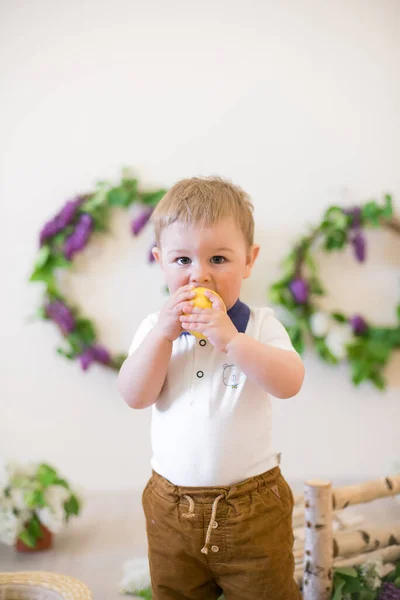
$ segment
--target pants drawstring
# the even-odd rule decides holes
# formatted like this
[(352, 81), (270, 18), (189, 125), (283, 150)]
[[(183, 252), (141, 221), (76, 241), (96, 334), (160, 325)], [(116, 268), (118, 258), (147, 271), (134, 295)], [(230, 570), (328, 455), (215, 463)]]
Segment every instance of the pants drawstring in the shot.
[(188, 519), (193, 518), (195, 517), (194, 508), (194, 502), (192, 498), (188, 495), (183, 495), (183, 498), (185, 498), (188, 500), (189, 504), (189, 512), (182, 515), (183, 517)]
[[(211, 535), (216, 516), (218, 504), (221, 499), (226, 495), (222, 494), (215, 498), (213, 503), (211, 516), (206, 535), (204, 546), (200, 551), (204, 554), (208, 554), (208, 546), (210, 542)], [(195, 517), (194, 506), (194, 502), (191, 496), (187, 495), (183, 495), (182, 497), (187, 499), (189, 503), (189, 512), (182, 515), (185, 518), (189, 519)]]
[(218, 504), (221, 499), (224, 498), (224, 494), (220, 494), (214, 501), (212, 508), (212, 512), (211, 517), (207, 531), (204, 547), (202, 548), (201, 552), (205, 554), (208, 554), (208, 545), (210, 542), (211, 534), (216, 515)]

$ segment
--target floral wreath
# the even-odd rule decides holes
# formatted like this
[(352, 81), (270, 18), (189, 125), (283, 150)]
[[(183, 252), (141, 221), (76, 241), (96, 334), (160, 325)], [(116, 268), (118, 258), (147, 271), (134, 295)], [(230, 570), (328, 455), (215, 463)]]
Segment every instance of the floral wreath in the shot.
[(320, 310), (315, 301), (315, 296), (324, 296), (325, 292), (319, 279), (315, 262), (312, 256), (312, 250), (316, 242), (320, 243), (325, 251), (343, 250), (348, 243), (352, 245), (356, 259), (360, 262), (364, 262), (366, 258), (366, 242), (363, 230), (370, 227), (387, 229), (400, 236), (400, 221), (393, 215), (392, 198), (387, 194), (382, 205), (374, 201), (349, 209), (333, 206), (327, 209), (320, 224), (298, 242), (283, 262), (284, 276), (270, 287), (270, 298), (273, 303), (284, 307), (289, 314), (287, 329), (296, 350), (301, 354), (304, 350), (306, 339), (311, 341), (320, 357), (328, 363), (336, 364), (346, 359), (350, 365), (353, 384), (358, 385), (363, 381), (370, 380), (378, 389), (385, 389), (385, 380), (382, 374), (383, 368), (389, 361), (393, 351), (400, 348), (400, 303), (397, 307), (397, 325), (390, 327), (375, 326), (359, 314), (347, 316), (341, 312), (328, 312)]
[[(87, 370), (93, 363), (104, 365), (115, 370), (119, 369), (126, 357), (122, 354), (113, 357), (103, 345), (98, 343), (95, 325), (91, 320), (81, 315), (79, 309), (70, 305), (60, 291), (59, 278), (60, 271), (72, 266), (74, 256), (83, 250), (96, 232), (103, 233), (107, 231), (107, 223), (110, 217), (110, 212), (115, 209), (127, 209), (134, 203), (140, 206), (139, 214), (131, 222), (131, 233), (136, 236), (141, 232), (149, 220), (155, 206), (167, 191), (163, 189), (152, 191), (141, 191), (138, 186), (138, 180), (129, 176), (128, 172), (123, 172), (121, 182), (116, 186), (104, 181), (98, 183), (95, 191), (74, 198), (66, 202), (60, 211), (44, 225), (40, 233), (39, 240), (40, 247), (31, 276), (29, 281), (40, 281), (46, 286), (42, 305), (38, 311), (38, 318), (54, 321), (63, 335), (66, 347), (57, 349), (58, 353), (71, 360), (78, 359), (83, 370)], [(154, 261), (150, 250), (148, 258), (149, 262)]]

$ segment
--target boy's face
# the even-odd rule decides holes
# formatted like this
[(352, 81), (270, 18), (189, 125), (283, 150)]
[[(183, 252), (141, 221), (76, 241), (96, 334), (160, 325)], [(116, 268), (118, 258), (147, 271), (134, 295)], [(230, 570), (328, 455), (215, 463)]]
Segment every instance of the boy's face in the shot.
[(175, 292), (180, 287), (190, 283), (207, 288), (216, 292), (221, 296), (228, 310), (234, 305), (239, 296), (243, 279), (249, 277), (255, 260), (259, 252), (259, 245), (248, 248), (243, 234), (232, 217), (227, 217), (210, 226), (202, 227), (195, 225), (185, 225), (179, 222), (174, 223), (162, 231), (160, 243), (160, 247), (153, 248), (153, 255), (162, 267), (170, 293)]

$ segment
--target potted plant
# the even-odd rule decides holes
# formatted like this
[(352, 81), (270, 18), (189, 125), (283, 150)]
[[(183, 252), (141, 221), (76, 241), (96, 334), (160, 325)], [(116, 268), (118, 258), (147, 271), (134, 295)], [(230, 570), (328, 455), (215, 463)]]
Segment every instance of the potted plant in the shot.
[(13, 461), (9, 461), (0, 466), (0, 542), (10, 545), (14, 545), (19, 552), (27, 552), (47, 549), (52, 546), (53, 534), (58, 533), (69, 520), (72, 515), (78, 515), (81, 508), (81, 502), (76, 492), (72, 490), (68, 482), (58, 474), (54, 468), (45, 463), (23, 465)]

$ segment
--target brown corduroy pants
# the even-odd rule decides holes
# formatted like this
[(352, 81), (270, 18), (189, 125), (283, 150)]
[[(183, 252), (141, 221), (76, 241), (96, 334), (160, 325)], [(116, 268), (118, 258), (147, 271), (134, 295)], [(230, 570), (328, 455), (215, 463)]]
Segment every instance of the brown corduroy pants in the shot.
[(153, 600), (217, 600), (222, 592), (227, 600), (301, 600), (301, 594), (293, 578), (294, 572), (292, 517), (293, 495), (279, 468), (275, 467), (267, 472), (231, 486), (221, 487), (178, 487), (154, 472), (143, 493), (143, 506), (145, 514), (153, 595)]

